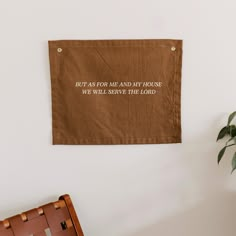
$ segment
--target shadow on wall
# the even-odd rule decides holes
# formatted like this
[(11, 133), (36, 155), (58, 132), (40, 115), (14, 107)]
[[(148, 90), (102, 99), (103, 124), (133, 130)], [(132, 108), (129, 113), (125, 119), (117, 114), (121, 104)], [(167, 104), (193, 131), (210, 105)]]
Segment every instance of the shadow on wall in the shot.
[(208, 236), (235, 236), (235, 230), (236, 208), (236, 194), (230, 193), (220, 193), (213, 197), (208, 199), (195, 207), (187, 211), (183, 212), (179, 214), (166, 219), (148, 227), (142, 229), (132, 234), (127, 236), (171, 236), (197, 236), (201, 235)]

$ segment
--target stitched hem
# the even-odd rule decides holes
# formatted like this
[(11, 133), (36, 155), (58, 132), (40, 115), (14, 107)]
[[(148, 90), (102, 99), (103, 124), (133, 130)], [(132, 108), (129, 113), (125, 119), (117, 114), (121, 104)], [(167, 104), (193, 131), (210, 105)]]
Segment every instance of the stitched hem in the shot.
[(65, 139), (67, 138), (63, 138), (57, 139), (56, 137), (53, 141), (53, 145), (63, 144), (66, 145), (93, 145), (102, 144), (106, 145), (113, 144), (154, 144), (173, 143), (181, 143), (181, 137), (163, 137), (143, 138), (139, 138), (131, 137), (127, 138), (121, 137), (122, 138), (112, 137), (104, 138), (100, 137), (102, 138), (89, 138), (77, 139), (71, 138)]
[(117, 47), (121, 46), (122, 47), (126, 46), (131, 47), (170, 47), (174, 46), (177, 47), (181, 47), (182, 43), (182, 40), (174, 39), (118, 39), (108, 40), (105, 39), (101, 40), (52, 40), (48, 41), (50, 47), (53, 48), (62, 47), (66, 48), (75, 47)]

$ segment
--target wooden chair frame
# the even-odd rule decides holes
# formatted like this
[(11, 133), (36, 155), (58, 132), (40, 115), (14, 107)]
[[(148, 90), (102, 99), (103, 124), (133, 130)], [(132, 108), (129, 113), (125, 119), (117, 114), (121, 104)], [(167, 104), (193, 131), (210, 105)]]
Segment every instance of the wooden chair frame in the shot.
[(6, 219), (0, 222), (0, 236), (45, 236), (49, 235), (56, 236), (84, 236), (82, 229), (75, 210), (72, 202), (70, 196), (67, 194), (60, 197), (59, 196), (59, 200), (25, 212), (15, 216)]

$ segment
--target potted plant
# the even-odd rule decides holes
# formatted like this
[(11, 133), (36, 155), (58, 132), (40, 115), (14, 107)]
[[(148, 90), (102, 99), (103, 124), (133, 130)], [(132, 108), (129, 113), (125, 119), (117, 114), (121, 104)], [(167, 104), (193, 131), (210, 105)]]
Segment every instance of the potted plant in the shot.
[[(235, 111), (229, 115), (227, 125), (222, 128), (219, 133), (217, 139), (217, 141), (226, 137), (228, 138), (224, 146), (220, 151), (218, 155), (218, 165), (224, 155), (227, 148), (231, 147), (236, 145), (236, 126), (235, 124), (231, 124), (233, 120), (236, 116), (236, 111)], [(232, 170), (231, 174), (236, 168), (236, 150), (235, 152), (232, 159)]]

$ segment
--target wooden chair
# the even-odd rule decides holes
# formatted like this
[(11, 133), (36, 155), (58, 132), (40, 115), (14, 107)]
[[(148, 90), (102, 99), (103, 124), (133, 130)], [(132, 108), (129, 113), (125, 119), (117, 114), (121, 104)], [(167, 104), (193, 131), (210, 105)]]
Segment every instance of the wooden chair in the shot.
[(58, 201), (44, 205), (38, 208), (30, 210), (19, 215), (14, 216), (0, 222), (0, 236), (63, 236), (84, 236), (84, 235), (71, 200), (69, 195), (64, 195), (60, 197)]

